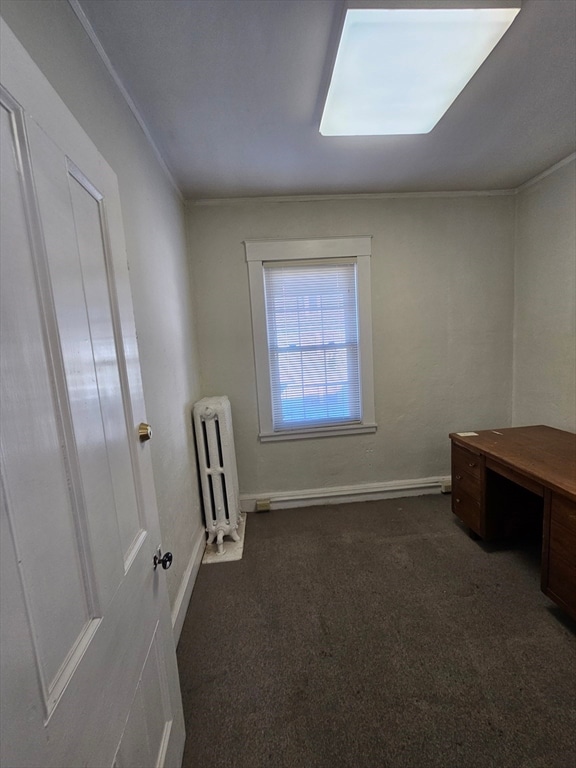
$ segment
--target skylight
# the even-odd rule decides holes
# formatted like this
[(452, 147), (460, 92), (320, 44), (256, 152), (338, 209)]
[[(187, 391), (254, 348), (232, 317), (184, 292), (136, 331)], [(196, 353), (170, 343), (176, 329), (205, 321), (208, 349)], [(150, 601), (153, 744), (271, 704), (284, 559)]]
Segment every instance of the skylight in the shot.
[(519, 7), (448, 9), (349, 9), (346, 16), (330, 85), (320, 126), (320, 133), (325, 136), (419, 134), (431, 131), (494, 48), (519, 12)]

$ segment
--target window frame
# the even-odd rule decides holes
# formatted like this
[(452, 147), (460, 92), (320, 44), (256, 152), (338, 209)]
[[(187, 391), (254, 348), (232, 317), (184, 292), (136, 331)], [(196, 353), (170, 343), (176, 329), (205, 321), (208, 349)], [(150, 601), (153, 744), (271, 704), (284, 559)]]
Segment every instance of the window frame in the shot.
[[(259, 424), (259, 439), (263, 442), (369, 433), (375, 432), (377, 427), (375, 420), (372, 340), (371, 284), (370, 280), (371, 236), (278, 240), (244, 240), (249, 279)], [(272, 405), (264, 279), (264, 264), (275, 261), (317, 261), (323, 259), (335, 260), (342, 259), (355, 259), (357, 266), (357, 288), (358, 322), (362, 418), (360, 422), (305, 428), (274, 430), (273, 425)]]

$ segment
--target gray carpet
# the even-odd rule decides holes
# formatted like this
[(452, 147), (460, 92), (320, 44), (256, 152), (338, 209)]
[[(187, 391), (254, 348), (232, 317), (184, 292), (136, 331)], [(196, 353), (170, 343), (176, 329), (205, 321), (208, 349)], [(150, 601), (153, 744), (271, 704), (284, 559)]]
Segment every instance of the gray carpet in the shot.
[(279, 511), (249, 515), (243, 561), (201, 566), (178, 649), (187, 734), (184, 767), (189, 768), (571, 768), (576, 767), (576, 627), (539, 591), (539, 550), (533, 542), (490, 546), (471, 540), (450, 513), (450, 497), (428, 497)]

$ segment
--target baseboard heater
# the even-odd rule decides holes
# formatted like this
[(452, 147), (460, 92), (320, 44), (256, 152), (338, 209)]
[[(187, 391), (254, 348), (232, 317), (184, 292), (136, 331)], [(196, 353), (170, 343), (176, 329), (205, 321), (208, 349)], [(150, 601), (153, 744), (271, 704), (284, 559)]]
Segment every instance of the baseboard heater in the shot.
[(218, 554), (224, 554), (224, 537), (229, 536), (235, 541), (239, 541), (238, 527), (241, 520), (238, 483), (230, 402), (226, 396), (204, 398), (193, 405), (193, 419), (206, 528), (208, 536), (207, 544), (211, 544), (216, 541)]

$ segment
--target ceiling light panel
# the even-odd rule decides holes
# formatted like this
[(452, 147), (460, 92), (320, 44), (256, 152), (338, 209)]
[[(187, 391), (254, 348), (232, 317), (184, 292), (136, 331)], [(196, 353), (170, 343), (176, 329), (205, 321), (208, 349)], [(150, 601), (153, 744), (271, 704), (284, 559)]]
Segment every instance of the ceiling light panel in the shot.
[(325, 136), (420, 134), (430, 132), (466, 85), (508, 29), (519, 11), (519, 7), (448, 9), (353, 9), (347, 11), (329, 90), (319, 131)]

